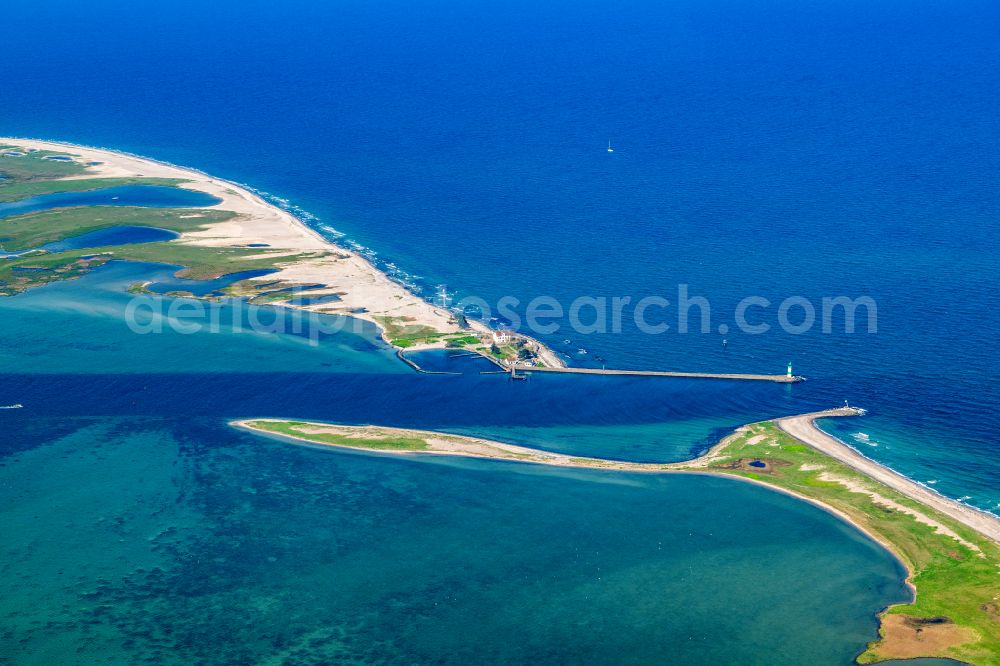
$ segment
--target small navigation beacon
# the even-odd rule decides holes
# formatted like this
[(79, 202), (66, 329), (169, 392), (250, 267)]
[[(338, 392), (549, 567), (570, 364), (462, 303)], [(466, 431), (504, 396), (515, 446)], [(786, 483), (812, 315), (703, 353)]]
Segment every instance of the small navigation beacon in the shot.
[(792, 364), (793, 363), (789, 362), (787, 368), (787, 372), (786, 377), (790, 379), (793, 377)]

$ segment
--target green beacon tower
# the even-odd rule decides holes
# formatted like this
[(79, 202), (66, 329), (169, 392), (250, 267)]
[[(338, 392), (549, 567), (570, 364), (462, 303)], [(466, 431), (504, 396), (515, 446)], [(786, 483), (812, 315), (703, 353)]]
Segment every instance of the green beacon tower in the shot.
[(789, 362), (787, 368), (787, 372), (786, 377), (790, 379), (793, 377), (792, 368), (792, 364), (793, 363)]

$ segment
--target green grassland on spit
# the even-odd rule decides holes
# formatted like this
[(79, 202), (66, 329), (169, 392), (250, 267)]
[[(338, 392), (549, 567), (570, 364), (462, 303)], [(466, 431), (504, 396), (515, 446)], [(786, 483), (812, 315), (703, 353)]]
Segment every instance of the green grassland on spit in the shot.
[(88, 206), (55, 209), (0, 218), (0, 238), (4, 238), (2, 248), (9, 252), (17, 252), (103, 229), (118, 226), (139, 226), (154, 227), (179, 232), (196, 231), (210, 225), (230, 219), (236, 215), (229, 211), (205, 209), (170, 209), (137, 207)]
[(24, 152), (16, 146), (0, 145), (0, 202), (9, 202), (30, 197), (61, 192), (77, 192), (135, 184), (173, 186), (186, 182), (181, 179), (134, 177), (113, 178), (74, 178), (86, 175), (87, 166), (76, 161), (56, 160), (51, 157), (72, 156), (67, 153), (40, 150)]
[(353, 448), (361, 448), (379, 450), (406, 451), (425, 451), (429, 448), (427, 442), (420, 438), (386, 434), (382, 437), (355, 437), (333, 433), (304, 433), (299, 429), (312, 425), (304, 422), (286, 421), (252, 421), (247, 424), (252, 428), (266, 432), (300, 438), (315, 442)]
[[(977, 665), (1000, 664), (1000, 612), (997, 607), (1000, 594), (1000, 546), (975, 531), (875, 481), (845, 465), (799, 442), (770, 423), (752, 425), (728, 439), (715, 452), (717, 456), (708, 468), (714, 471), (749, 478), (810, 498), (845, 514), (888, 547), (904, 562), (912, 573), (911, 580), (917, 591), (914, 602), (891, 606), (886, 612), (918, 619), (941, 619), (972, 630), (977, 636), (976, 640), (925, 656), (949, 657)], [(873, 490), (883, 497), (915, 510), (951, 529), (965, 541), (976, 546), (979, 553), (903, 512), (876, 503), (869, 495), (851, 491), (842, 483), (821, 479), (821, 475), (846, 479)], [(877, 640), (857, 659), (861, 663), (870, 663), (895, 657)], [(746, 463), (758, 460), (768, 463), (766, 471), (757, 471)]]
[[(907, 648), (925, 651), (921, 656), (948, 657), (979, 666), (990, 666), (1000, 663), (1000, 616), (998, 612), (1000, 547), (986, 537), (927, 506), (914, 501), (791, 437), (769, 422), (750, 425), (725, 439), (704, 459), (687, 463), (645, 464), (574, 457), (571, 462), (579, 467), (652, 472), (696, 472), (738, 476), (794, 493), (844, 515), (891, 550), (908, 567), (916, 594), (914, 601), (892, 606), (884, 612), (889, 615), (899, 615), (918, 626), (927, 621), (938, 627), (952, 627), (961, 639), (939, 647), (910, 644)], [(250, 421), (249, 427), (267, 432), (291, 436), (322, 444), (391, 451), (427, 451), (427, 442), (416, 433), (382, 432), (355, 438), (335, 433), (303, 433), (311, 424), (294, 421)], [(861, 664), (914, 655), (893, 653), (893, 642), (880, 639), (869, 644), (857, 659)], [(914, 511), (954, 532), (960, 540), (916, 519), (908, 510)], [(496, 457), (532, 461), (530, 457), (497, 448)], [(868, 492), (854, 492), (838, 479), (874, 492), (886, 501), (879, 504)], [(751, 466), (750, 462), (765, 463), (763, 468)]]
[[(175, 186), (187, 181), (181, 179), (123, 177), (119, 178), (96, 178), (73, 180), (35, 180), (23, 182), (6, 182), (0, 181), (0, 203), (5, 203), (41, 195), (68, 192), (81, 192), (130, 185)], [(0, 160), (0, 168), (6, 165)]]
[[(158, 263), (181, 266), (177, 276), (192, 279), (209, 279), (247, 270), (273, 269), (307, 256), (317, 256), (322, 253), (292, 254), (263, 250), (259, 248), (195, 246), (175, 240), (52, 252), (30, 252), (23, 256), (0, 260), (0, 296), (15, 294), (50, 282), (75, 278), (113, 259)], [(137, 207), (77, 206), (30, 213), (0, 218), (0, 248), (7, 253), (21, 252), (102, 229), (121, 226), (150, 226), (182, 233), (199, 230), (234, 217), (234, 212), (211, 209), (164, 209)], [(0, 145), (0, 202), (10, 202), (33, 196), (58, 192), (81, 191), (131, 184), (176, 186), (186, 181), (179, 179), (145, 178), (99, 178), (64, 180), (69, 176), (86, 175), (87, 166), (78, 162), (46, 159), (61, 152), (33, 151), (20, 155), (17, 147)]]

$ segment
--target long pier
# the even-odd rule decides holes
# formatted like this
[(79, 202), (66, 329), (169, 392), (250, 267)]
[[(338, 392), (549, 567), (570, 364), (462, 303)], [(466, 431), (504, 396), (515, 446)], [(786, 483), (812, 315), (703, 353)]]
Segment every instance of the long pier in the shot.
[(424, 369), (411, 359), (406, 356), (403, 349), (398, 349), (396, 353), (397, 357), (417, 372), (423, 374), (450, 375), (459, 375), (463, 373), (444, 371), (433, 371)]
[(772, 375), (764, 374), (727, 374), (657, 371), (603, 369), (570, 367), (555, 368), (528, 366), (516, 367), (519, 372), (527, 373), (531, 372), (535, 373), (542, 372), (546, 373), (581, 374), (618, 376), (622, 375), (712, 379), (722, 379), (756, 381), (767, 381), (779, 383), (796, 383), (804, 381), (804, 377), (796, 375), (789, 376), (785, 374)]

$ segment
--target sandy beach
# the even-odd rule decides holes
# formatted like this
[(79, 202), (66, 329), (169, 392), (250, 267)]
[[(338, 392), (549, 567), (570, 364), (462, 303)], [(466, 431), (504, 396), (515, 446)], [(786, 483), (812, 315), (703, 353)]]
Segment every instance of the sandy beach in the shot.
[[(315, 423), (300, 431), (304, 434), (330, 434), (364, 440), (390, 436), (423, 439), (428, 448), (417, 451), (398, 450), (387, 452), (396, 455), (441, 455), (508, 460), (552, 466), (650, 473), (691, 473), (720, 474), (708, 469), (732, 438), (740, 435), (745, 426), (723, 440), (698, 459), (674, 463), (642, 463), (567, 455), (478, 438), (425, 431), (376, 426), (350, 426)], [(1000, 519), (930, 491), (901, 475), (861, 455), (816, 427), (815, 420), (823, 418), (855, 416), (860, 412), (852, 408), (841, 408), (776, 419), (773, 423), (797, 440), (849, 466), (865, 476), (889, 487), (923, 505), (934, 509), (1000, 544)], [(869, 495), (875, 503), (901, 511), (978, 552), (978, 548), (932, 517), (918, 510), (900, 505), (880, 495), (876, 489), (853, 484), (830, 476), (829, 481), (841, 482), (851, 491)], [(321, 443), (296, 435), (271, 433), (252, 426), (252, 422), (278, 423), (283, 420), (254, 419), (231, 422), (233, 426), (314, 446), (340, 447), (333, 443)], [(760, 484), (821, 506), (863, 530), (862, 526), (841, 511), (805, 496), (762, 481), (725, 475), (729, 477)], [(344, 448), (383, 453), (387, 451), (355, 444)]]
[(817, 418), (860, 416), (862, 410), (842, 408), (743, 425), (695, 460), (676, 463), (642, 463), (573, 456), (478, 438), (428, 431), (372, 426), (350, 426), (279, 419), (234, 420), (231, 425), (257, 434), (315, 448), (334, 448), (392, 455), (431, 457), (458, 456), (560, 467), (646, 473), (711, 475), (751, 483), (797, 498), (842, 519), (885, 548), (907, 572), (905, 580), (913, 598), (880, 611), (880, 636), (868, 644), (859, 659), (860, 664), (892, 658), (948, 656), (972, 663), (994, 663), (987, 658), (997, 620), (995, 586), (999, 519), (928, 491), (908, 479), (864, 457), (815, 427)]
[[(777, 419), (773, 422), (782, 430), (799, 440), (919, 503), (930, 507), (969, 527), (995, 542), (1000, 543), (1000, 518), (965, 505), (934, 492), (898, 473), (862, 455), (842, 442), (820, 430), (815, 423), (817, 419), (830, 417), (855, 415), (857, 411), (847, 408), (839, 409)], [(854, 489), (858, 492), (875, 492), (867, 489)]]
[[(509, 460), (564, 467), (618, 469), (625, 471), (648, 471), (654, 467), (660, 470), (663, 466), (579, 457), (529, 448), (487, 439), (436, 432), (378, 426), (358, 426), (311, 423), (299, 429), (305, 435), (339, 435), (354, 439), (375, 441), (381, 438), (391, 437), (420, 439), (426, 442), (427, 448), (423, 450), (396, 450), (388, 452), (398, 455), (422, 455), (482, 458), (494, 460)], [(310, 439), (287, 434), (270, 433), (254, 426), (255, 423), (281, 423), (279, 419), (244, 419), (230, 422), (232, 426), (262, 434), (273, 436), (312, 446), (345, 448), (378, 453), (387, 451), (373, 447), (369, 448), (362, 445), (343, 446), (319, 443)]]
[[(452, 313), (425, 300), (391, 279), (361, 255), (324, 238), (292, 214), (270, 203), (238, 184), (212, 177), (202, 172), (116, 151), (34, 139), (0, 138), (0, 142), (26, 150), (44, 150), (64, 154), (87, 166), (87, 173), (66, 178), (71, 179), (145, 177), (184, 179), (182, 187), (207, 193), (222, 200), (213, 209), (235, 212), (237, 217), (199, 231), (186, 232), (175, 242), (214, 247), (243, 247), (260, 244), (262, 254), (276, 256), (312, 252), (314, 257), (287, 262), (276, 272), (259, 279), (260, 283), (279, 281), (298, 284), (323, 284), (323, 288), (308, 290), (308, 296), (336, 294), (340, 298), (336, 302), (295, 307), (320, 313), (350, 316), (380, 324), (379, 318), (395, 318), (411, 326), (423, 326), (443, 335), (463, 333)], [(566, 365), (557, 355), (540, 343), (532, 341), (538, 347), (540, 360), (551, 367)], [(478, 333), (488, 333), (488, 327), (480, 321), (468, 320), (469, 326)], [(424, 346), (428, 348), (444, 347), (442, 342)]]

